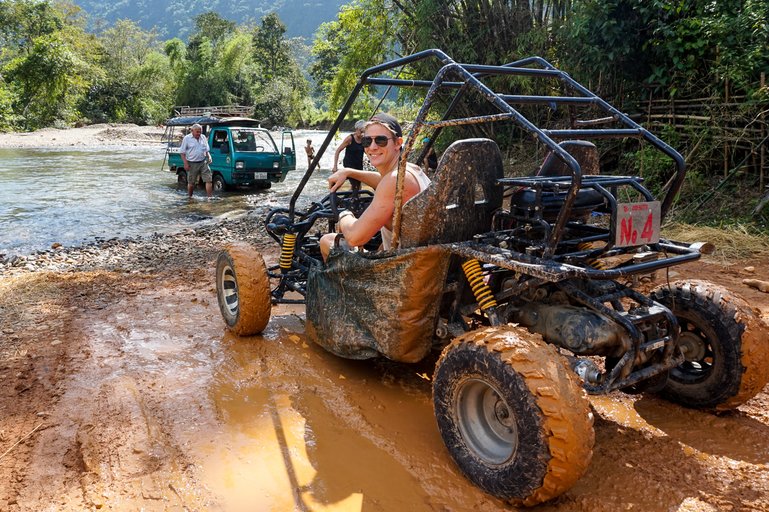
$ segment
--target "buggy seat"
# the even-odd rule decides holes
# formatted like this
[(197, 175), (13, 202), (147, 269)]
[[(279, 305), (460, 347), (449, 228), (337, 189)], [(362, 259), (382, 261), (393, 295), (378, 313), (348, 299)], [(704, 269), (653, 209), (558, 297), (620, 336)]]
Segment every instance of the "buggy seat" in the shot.
[[(522, 217), (529, 217), (541, 215), (544, 220), (551, 222), (556, 218), (564, 202), (567, 192), (541, 191), (541, 204), (537, 198), (538, 192), (535, 188), (529, 187), (517, 189), (511, 196), (511, 212)], [(598, 151), (595, 145), (588, 141), (576, 140), (562, 141), (559, 146), (568, 152), (579, 164), (583, 176), (598, 175), (600, 172)], [(597, 190), (590, 188), (582, 188), (578, 192), (572, 207), (571, 219), (584, 219), (594, 210), (603, 204), (604, 198)], [(571, 171), (568, 166), (557, 157), (553, 152), (549, 152), (539, 169), (536, 175), (540, 177), (554, 177), (571, 176)], [(565, 188), (568, 184), (563, 184), (561, 188)]]
[(472, 239), (473, 235), (490, 231), (492, 215), (502, 204), (502, 189), (496, 183), (503, 175), (502, 157), (497, 145), (493, 140), (482, 138), (457, 140), (449, 146), (440, 158), (437, 168), (428, 187), (403, 205), (400, 246), (404, 248), (463, 241)]

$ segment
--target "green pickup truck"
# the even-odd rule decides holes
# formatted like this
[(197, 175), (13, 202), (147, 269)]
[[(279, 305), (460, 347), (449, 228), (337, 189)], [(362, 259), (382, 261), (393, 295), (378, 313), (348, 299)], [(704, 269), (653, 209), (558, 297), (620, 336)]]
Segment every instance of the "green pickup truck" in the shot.
[(196, 123), (201, 125), (208, 142), (212, 159), (211, 167), (214, 192), (236, 187), (253, 187), (267, 189), (274, 183), (282, 182), (289, 171), (296, 169), (296, 151), (292, 132), (287, 130), (281, 132), (280, 147), (267, 129), (261, 128), (258, 120), (242, 117), (221, 117), (209, 115), (207, 116), (182, 116), (172, 118), (166, 121), (166, 132), (163, 139), (167, 144), (166, 155), (168, 170), (176, 175), (179, 187), (186, 189), (187, 183), (187, 176), (179, 150), (182, 139), (192, 125)]

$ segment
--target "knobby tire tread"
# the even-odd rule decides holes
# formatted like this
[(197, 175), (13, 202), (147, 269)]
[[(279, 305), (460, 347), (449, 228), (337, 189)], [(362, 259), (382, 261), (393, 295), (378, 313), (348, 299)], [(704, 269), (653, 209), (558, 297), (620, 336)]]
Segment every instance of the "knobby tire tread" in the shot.
[(769, 346), (766, 341), (769, 329), (746, 302), (725, 288), (706, 281), (692, 280), (674, 282), (657, 287), (652, 293), (652, 298), (673, 309), (679, 300), (679, 306), (691, 310), (692, 305), (699, 307), (703, 315), (708, 316), (702, 320), (709, 322), (714, 329), (725, 333), (729, 343), (734, 343), (738, 352), (741, 374), (722, 387), (723, 397), (714, 397), (711, 401), (700, 404), (678, 397), (667, 388), (662, 394), (675, 401), (687, 406), (723, 410), (734, 409), (759, 393), (769, 381)]
[(269, 278), (264, 260), (261, 254), (251, 246), (245, 243), (234, 243), (227, 246), (226, 251), (230, 257), (237, 281), (239, 305), (237, 317), (234, 324), (229, 326), (230, 330), (239, 336), (247, 336), (261, 333), (266, 327), (269, 321), (271, 312), (271, 291)]
[[(546, 438), (550, 457), (541, 485), (528, 496), (507, 500), (516, 505), (533, 506), (558, 496), (573, 486), (586, 471), (590, 463), (594, 441), (593, 418), (589, 402), (578, 378), (568, 366), (563, 358), (554, 348), (543, 341), (540, 336), (516, 327), (490, 328), (465, 334), (453, 342), (443, 353), (438, 363), (438, 367), (448, 354), (450, 347), (477, 347), (497, 356), (500, 360), (522, 376), (526, 386), (535, 399), (541, 414), (543, 434)], [(547, 354), (547, 364), (543, 365), (541, 360), (531, 356), (536, 352)]]

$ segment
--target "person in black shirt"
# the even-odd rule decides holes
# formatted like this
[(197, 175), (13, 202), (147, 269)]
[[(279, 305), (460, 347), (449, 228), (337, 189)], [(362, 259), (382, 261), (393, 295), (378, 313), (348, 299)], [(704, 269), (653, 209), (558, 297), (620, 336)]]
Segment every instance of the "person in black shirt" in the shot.
[(332, 173), (337, 171), (340, 151), (345, 150), (345, 154), (343, 158), (342, 164), (344, 168), (363, 170), (363, 162), (364, 150), (361, 144), (361, 140), (366, 122), (362, 120), (355, 123), (354, 132), (346, 137), (337, 148), (334, 157), (334, 161)]

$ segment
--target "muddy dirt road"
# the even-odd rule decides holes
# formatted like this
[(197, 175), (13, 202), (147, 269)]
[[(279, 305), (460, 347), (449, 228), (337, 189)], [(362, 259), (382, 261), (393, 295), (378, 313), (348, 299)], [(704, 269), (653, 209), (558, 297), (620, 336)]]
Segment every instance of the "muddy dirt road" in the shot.
[[(70, 510), (373, 511), (481, 511), (512, 509), (478, 490), (458, 473), (442, 444), (433, 417), (430, 392), (433, 358), (418, 365), (342, 360), (306, 342), (302, 309), (277, 308), (265, 335), (239, 339), (225, 332), (216, 301), (213, 266), (215, 247), (187, 242), (184, 255), (139, 268), (110, 268), (54, 272), (38, 271), (3, 276), (0, 292), (0, 511)], [(591, 397), (595, 415), (596, 447), (588, 473), (567, 494), (535, 510), (560, 511), (674, 511), (769, 510), (769, 389), (736, 411), (718, 416), (685, 409), (648, 395)], [(686, 267), (693, 277), (721, 282), (746, 298), (768, 320), (769, 295), (741, 284), (745, 276), (769, 280), (769, 261), (749, 261), (725, 266), (700, 262)], [(683, 268), (671, 270), (671, 279), (683, 277)], [(749, 274), (742, 269), (750, 264), (757, 270)]]

